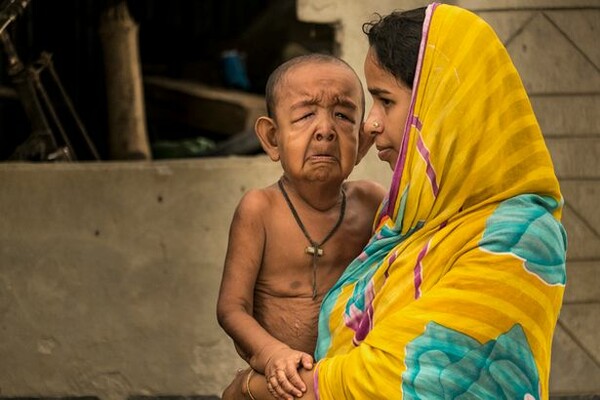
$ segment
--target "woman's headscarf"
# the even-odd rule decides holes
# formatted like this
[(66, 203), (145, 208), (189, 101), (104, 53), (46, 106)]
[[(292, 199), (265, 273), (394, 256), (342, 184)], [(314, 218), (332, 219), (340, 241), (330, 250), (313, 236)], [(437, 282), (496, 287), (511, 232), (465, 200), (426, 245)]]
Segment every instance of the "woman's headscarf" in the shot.
[(427, 8), (408, 121), (388, 196), (375, 223), (375, 234), (360, 256), (352, 263), (325, 298), (321, 309), (316, 357), (319, 361), (315, 387), (321, 399), (453, 398), (465, 395), (481, 398), (547, 399), (552, 337), (562, 301), (566, 275), (565, 265), (566, 235), (559, 221), (563, 202), (552, 162), (523, 84), (507, 52), (489, 25), (475, 14), (455, 6), (434, 4)]

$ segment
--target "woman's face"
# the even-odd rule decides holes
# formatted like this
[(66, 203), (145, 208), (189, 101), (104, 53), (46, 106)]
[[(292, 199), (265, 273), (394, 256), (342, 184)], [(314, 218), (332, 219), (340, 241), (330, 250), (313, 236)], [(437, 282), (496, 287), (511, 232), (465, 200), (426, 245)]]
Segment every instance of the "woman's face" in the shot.
[(392, 74), (380, 67), (375, 51), (370, 47), (363, 64), (368, 90), (373, 98), (373, 104), (365, 122), (364, 128), (365, 132), (375, 137), (375, 145), (378, 151), (378, 158), (389, 163), (390, 167), (394, 170), (400, 149), (406, 121), (410, 106), (412, 91)]

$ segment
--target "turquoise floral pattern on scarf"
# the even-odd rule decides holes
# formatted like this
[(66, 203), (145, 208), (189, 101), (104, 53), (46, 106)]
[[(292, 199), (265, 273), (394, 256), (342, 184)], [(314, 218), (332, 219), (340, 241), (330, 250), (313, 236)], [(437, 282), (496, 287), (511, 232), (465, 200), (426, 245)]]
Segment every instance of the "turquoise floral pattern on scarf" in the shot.
[(403, 399), (518, 399), (531, 400), (540, 398), (539, 376), (533, 356), (522, 327), (517, 324), (496, 339), (483, 344), (460, 332), (445, 327), (431, 321), (427, 326), (425, 332), (407, 345), (406, 352), (406, 370), (403, 374)]
[(524, 268), (550, 285), (564, 285), (566, 281), (565, 255), (566, 251), (566, 233), (560, 222), (553, 217), (552, 212), (558, 208), (559, 204), (554, 198), (535, 195), (520, 195), (502, 202), (486, 222), (486, 228), (479, 245), (483, 249), (493, 253), (511, 253), (524, 260)]
[[(385, 226), (373, 235), (361, 254), (351, 262), (342, 275), (325, 296), (322, 302), (319, 318), (318, 338), (315, 353), (315, 359), (319, 360), (325, 356), (331, 344), (331, 334), (329, 330), (329, 317), (336, 301), (343, 287), (351, 284), (355, 284), (353, 293), (345, 308), (344, 319), (347, 325), (356, 332), (360, 332), (354, 339), (355, 344), (360, 343), (368, 333), (372, 325), (373, 310), (371, 306), (371, 302), (374, 296), (373, 287), (373, 276), (394, 247), (411, 235), (415, 230), (420, 228), (421, 224), (404, 236), (399, 235), (400, 223), (396, 222), (392, 228)], [(398, 221), (403, 218), (408, 192), (408, 187), (402, 194), (398, 217)], [(388, 200), (386, 197), (382, 209), (385, 209)]]

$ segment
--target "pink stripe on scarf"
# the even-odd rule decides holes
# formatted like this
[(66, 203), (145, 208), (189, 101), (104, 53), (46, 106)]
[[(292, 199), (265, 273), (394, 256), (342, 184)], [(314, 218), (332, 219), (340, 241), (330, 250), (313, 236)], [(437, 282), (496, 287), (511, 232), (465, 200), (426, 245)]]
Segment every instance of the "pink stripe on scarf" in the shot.
[(427, 7), (425, 19), (423, 24), (422, 37), (420, 45), (418, 58), (412, 90), (411, 103), (406, 124), (404, 129), (402, 142), (399, 156), (395, 166), (390, 189), (389, 202), (384, 212), (391, 218), (393, 218), (393, 214), (398, 195), (399, 187), (405, 164), (410, 127), (413, 121), (414, 113), (414, 108), (417, 94), (417, 90), (421, 76), (421, 72), (430, 25), (434, 10), (441, 3), (432, 3)]
[(439, 188), (437, 184), (437, 180), (436, 173), (431, 163), (430, 157), (430, 153), (422, 139), (422, 137), (419, 133), (417, 140), (417, 147), (420, 154), (427, 166), (426, 169), (426, 173), (431, 184), (432, 190), (435, 197), (437, 197), (439, 190)]
[(423, 269), (421, 261), (427, 253), (429, 246), (429, 241), (419, 254), (417, 260), (414, 270), (414, 277), (415, 295), (415, 299), (419, 299), (421, 295), (422, 273), (422, 269)]

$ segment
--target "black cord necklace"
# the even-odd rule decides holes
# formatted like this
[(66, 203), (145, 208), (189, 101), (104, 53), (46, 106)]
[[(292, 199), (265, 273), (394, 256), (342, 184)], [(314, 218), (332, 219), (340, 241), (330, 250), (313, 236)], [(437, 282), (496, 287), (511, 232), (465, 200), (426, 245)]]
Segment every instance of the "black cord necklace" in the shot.
[(316, 274), (317, 276), (317, 258), (323, 255), (323, 250), (322, 246), (333, 236), (340, 226), (344, 218), (346, 203), (346, 196), (344, 190), (341, 190), (342, 196), (342, 200), (339, 217), (336, 223), (330, 231), (322, 241), (318, 243), (311, 238), (306, 228), (300, 218), (284, 187), (282, 180), (280, 179), (278, 183), (279, 188), (297, 224), (310, 244), (311, 245), (305, 248), (305, 253), (313, 256), (313, 280), (312, 285), (313, 293), (312, 297), (314, 300), (317, 296)]

